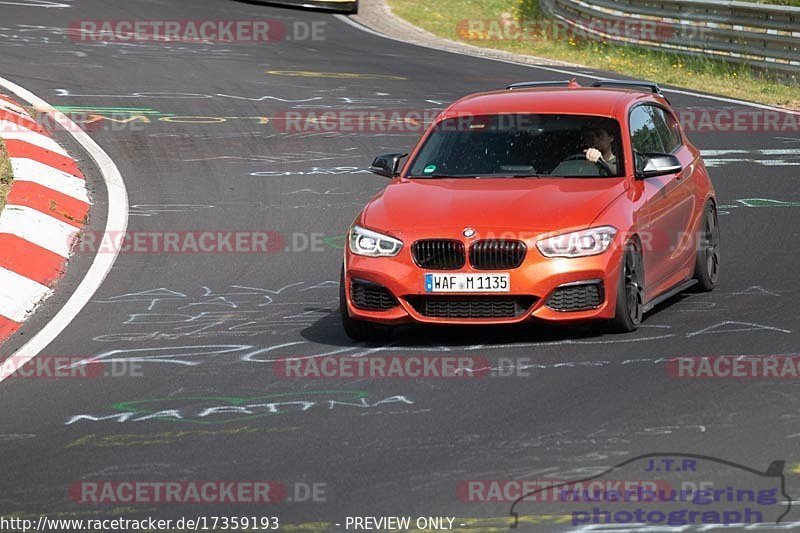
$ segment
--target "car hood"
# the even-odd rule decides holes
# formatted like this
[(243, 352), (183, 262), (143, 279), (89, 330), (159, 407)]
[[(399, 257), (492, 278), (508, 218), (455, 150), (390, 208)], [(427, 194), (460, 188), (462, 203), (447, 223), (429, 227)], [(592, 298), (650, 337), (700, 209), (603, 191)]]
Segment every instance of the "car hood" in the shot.
[(598, 178), (590, 179), (568, 178), (553, 179), (543, 178), (494, 178), (468, 179), (428, 179), (398, 180), (391, 183), (367, 205), (362, 214), (362, 224), (377, 231), (388, 231), (398, 234), (413, 232), (417, 230), (442, 230), (459, 232), (469, 226), (478, 232), (506, 230), (511, 231), (548, 232), (586, 227), (616, 198), (625, 192), (627, 185), (625, 178)]

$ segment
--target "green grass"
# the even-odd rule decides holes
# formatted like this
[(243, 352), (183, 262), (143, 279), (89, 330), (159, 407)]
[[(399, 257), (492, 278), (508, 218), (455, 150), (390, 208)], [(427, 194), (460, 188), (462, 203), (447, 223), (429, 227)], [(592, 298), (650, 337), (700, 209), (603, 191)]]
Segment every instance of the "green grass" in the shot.
[(0, 138), (0, 211), (1, 213), (5, 205), (7, 195), (10, 189), (13, 180), (12, 169), (3, 141)]
[[(458, 23), (466, 19), (492, 20), (507, 19), (541, 20), (538, 0), (387, 0), (395, 14), (417, 26), (444, 38), (490, 48), (575, 63), (669, 85), (795, 109), (800, 108), (800, 85), (790, 85), (757, 75), (747, 67), (712, 59), (659, 52), (636, 47), (611, 44), (592, 40), (558, 39), (543, 34), (533, 35), (525, 39), (507, 40), (464, 40), (457, 31)], [(800, 0), (783, 0), (799, 3)]]

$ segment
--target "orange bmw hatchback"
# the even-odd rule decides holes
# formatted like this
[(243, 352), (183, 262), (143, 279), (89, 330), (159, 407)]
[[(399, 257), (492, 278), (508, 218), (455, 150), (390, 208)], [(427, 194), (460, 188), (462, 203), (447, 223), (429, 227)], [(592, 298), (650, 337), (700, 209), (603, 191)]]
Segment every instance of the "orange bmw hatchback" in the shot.
[(530, 82), (514, 84), (503, 90), (465, 96), (440, 113), (402, 165), (407, 154), (386, 154), (375, 159), (370, 170), (392, 181), (364, 207), (348, 230), (340, 288), (341, 314), (345, 331), (352, 339), (369, 340), (384, 338), (394, 325), (409, 322), (437, 324), (501, 324), (537, 320), (559, 322), (600, 321), (617, 331), (634, 331), (650, 308), (693, 285), (705, 292), (714, 288), (720, 267), (719, 233), (715, 192), (699, 151), (687, 138), (658, 85), (648, 82), (605, 80), (586, 88), (574, 82)]

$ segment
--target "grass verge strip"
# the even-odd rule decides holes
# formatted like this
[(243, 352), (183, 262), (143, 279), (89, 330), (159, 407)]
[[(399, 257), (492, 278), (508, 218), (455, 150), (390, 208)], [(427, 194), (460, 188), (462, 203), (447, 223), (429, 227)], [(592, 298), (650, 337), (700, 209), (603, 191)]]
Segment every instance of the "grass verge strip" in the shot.
[[(567, 32), (548, 32), (548, 28), (556, 26), (540, 12), (538, 0), (391, 0), (387, 1), (395, 14), (411, 23), (436, 35), (458, 42), (515, 53), (553, 59), (619, 73), (627, 76), (655, 81), (663, 84), (793, 109), (800, 109), (800, 86), (787, 84), (757, 74), (747, 67), (710, 58), (682, 55), (574, 37)], [(472, 21), (499, 21), (521, 21), (544, 31), (523, 32), (512, 39), (492, 35), (485, 39), (465, 38), (464, 28)]]
[(0, 213), (5, 206), (7, 196), (10, 190), (13, 179), (12, 168), (3, 140), (0, 138)]

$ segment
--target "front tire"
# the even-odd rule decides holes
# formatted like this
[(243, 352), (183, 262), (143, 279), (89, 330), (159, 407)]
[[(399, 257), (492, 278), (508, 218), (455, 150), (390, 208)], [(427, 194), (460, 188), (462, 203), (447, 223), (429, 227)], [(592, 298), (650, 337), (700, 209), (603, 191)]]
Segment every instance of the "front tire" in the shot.
[(340, 276), (340, 289), (339, 293), (340, 311), (343, 329), (349, 338), (356, 341), (382, 341), (389, 338), (391, 331), (389, 327), (366, 321), (358, 320), (349, 316), (347, 305), (347, 301), (345, 283), (344, 269), (343, 267)]
[(636, 330), (642, 321), (644, 305), (644, 277), (642, 255), (638, 241), (632, 240), (626, 244), (620, 268), (620, 273), (617, 291), (615, 316), (609, 324), (611, 332), (631, 332)]
[(702, 223), (702, 228), (698, 239), (694, 277), (698, 281), (697, 286), (701, 292), (707, 292), (713, 290), (717, 282), (720, 262), (719, 242), (720, 240), (717, 211), (713, 203), (709, 201), (706, 206)]

